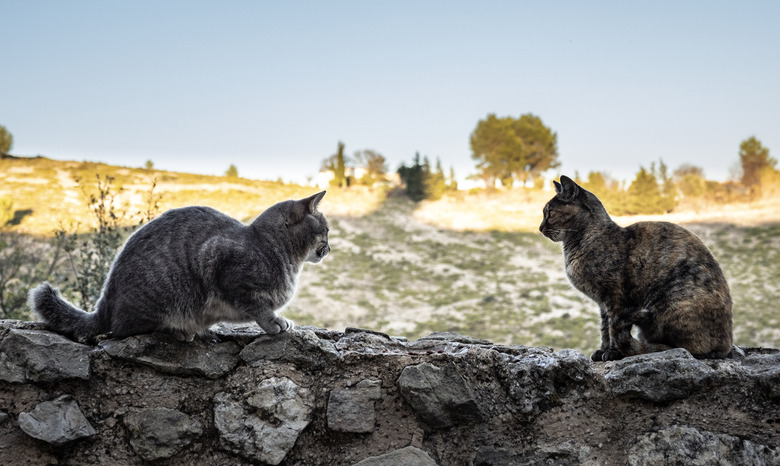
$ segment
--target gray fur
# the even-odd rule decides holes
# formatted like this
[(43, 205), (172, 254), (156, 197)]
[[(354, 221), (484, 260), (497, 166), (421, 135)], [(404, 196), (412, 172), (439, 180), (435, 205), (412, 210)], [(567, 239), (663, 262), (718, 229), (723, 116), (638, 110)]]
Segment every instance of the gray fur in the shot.
[(266, 333), (273, 334), (289, 330), (294, 323), (274, 314), (293, 298), (304, 262), (318, 263), (329, 253), (327, 220), (315, 209), (324, 195), (324, 191), (305, 199), (284, 201), (272, 206), (247, 225), (208, 207), (187, 207), (168, 211), (141, 228), (129, 238), (115, 259), (93, 313), (87, 313), (75, 307), (62, 298), (57, 290), (45, 282), (30, 291), (30, 306), (55, 331), (80, 342), (93, 342), (98, 335), (109, 334), (114, 338), (159, 331), (172, 333), (180, 339), (189, 341), (217, 322), (257, 322)]
[[(591, 357), (595, 360), (613, 360), (632, 355), (661, 351), (674, 347), (683, 347), (697, 357), (724, 358), (730, 353), (732, 342), (732, 303), (727, 282), (718, 263), (704, 244), (692, 233), (681, 226), (665, 222), (638, 222), (624, 229), (613, 222), (596, 196), (579, 186), (568, 177), (561, 176), (561, 183), (554, 182), (558, 194), (546, 204), (540, 231), (552, 241), (562, 242), (565, 270), (571, 284), (597, 303), (601, 311), (601, 346)], [(630, 334), (633, 325), (639, 328), (639, 341)]]

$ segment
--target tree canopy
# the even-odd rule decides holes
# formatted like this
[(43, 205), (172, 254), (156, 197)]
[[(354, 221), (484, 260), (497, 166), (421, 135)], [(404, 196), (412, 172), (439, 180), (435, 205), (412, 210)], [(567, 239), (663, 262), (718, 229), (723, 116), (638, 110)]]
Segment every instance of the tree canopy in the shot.
[(238, 176), (238, 171), (237, 167), (233, 164), (231, 164), (228, 168), (225, 173), (225, 176), (231, 178), (237, 178)]
[(343, 142), (339, 141), (337, 147), (337, 152), (324, 160), (321, 167), (322, 171), (331, 171), (334, 173), (334, 177), (331, 181), (331, 185), (341, 187), (347, 187), (348, 185), (346, 173), (346, 164), (347, 162), (344, 153), (345, 146)]
[(385, 157), (374, 150), (367, 149), (365, 150), (355, 152), (354, 157), (356, 165), (365, 169), (365, 173), (358, 182), (362, 184), (370, 186), (377, 182), (383, 181), (386, 179), (387, 169), (387, 165)]
[(4, 126), (0, 125), (0, 155), (5, 155), (9, 153), (13, 145), (13, 137), (11, 134)]
[(761, 172), (766, 169), (774, 169), (778, 161), (769, 155), (769, 149), (763, 146), (761, 142), (753, 135), (740, 144), (739, 154), (742, 171), (742, 176), (741, 180), (742, 184), (749, 188), (754, 189), (760, 184), (761, 178)]
[(457, 182), (454, 175), (454, 169), (450, 168), (450, 178), (448, 182), (440, 160), (437, 156), (436, 165), (432, 170), (429, 158), (426, 156), (421, 159), (419, 152), (415, 154), (414, 163), (408, 167), (404, 164), (400, 166), (397, 172), (405, 186), (406, 192), (410, 199), (416, 202), (426, 199), (433, 200), (438, 200), (448, 191), (457, 190)]
[(496, 180), (500, 180), (505, 186), (511, 187), (516, 180), (523, 184), (535, 178), (548, 169), (558, 167), (557, 134), (544, 124), (540, 118), (530, 113), (515, 117), (498, 117), (494, 114), (490, 114), (483, 120), (479, 121), (470, 138), (472, 157), (477, 163), (479, 175), (489, 187), (494, 185)]

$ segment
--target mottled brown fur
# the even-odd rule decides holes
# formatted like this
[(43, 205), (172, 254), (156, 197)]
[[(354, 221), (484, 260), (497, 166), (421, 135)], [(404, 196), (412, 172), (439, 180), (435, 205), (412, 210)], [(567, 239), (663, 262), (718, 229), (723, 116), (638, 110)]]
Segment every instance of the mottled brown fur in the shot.
[[(599, 200), (567, 177), (562, 176), (560, 183), (555, 182), (557, 195), (546, 204), (540, 231), (551, 240), (562, 243), (566, 274), (572, 284), (599, 305), (601, 312), (601, 347), (591, 356), (593, 360), (616, 360), (626, 356), (661, 351), (674, 347), (683, 347), (697, 357), (724, 358), (730, 353), (732, 342), (732, 303), (728, 286), (718, 263), (704, 244), (692, 233), (680, 226), (665, 222), (638, 222), (624, 229), (613, 222)], [(639, 329), (638, 340), (631, 335), (633, 325)]]

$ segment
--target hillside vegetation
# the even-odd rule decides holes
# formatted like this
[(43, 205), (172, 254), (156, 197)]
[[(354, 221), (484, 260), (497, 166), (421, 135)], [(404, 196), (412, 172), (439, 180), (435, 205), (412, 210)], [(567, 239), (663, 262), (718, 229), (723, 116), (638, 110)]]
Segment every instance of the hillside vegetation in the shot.
[[(50, 235), (58, 225), (75, 225), (78, 230), (85, 231), (90, 228), (88, 198), (94, 192), (97, 176), (112, 178), (112, 191), (116, 193), (115, 203), (118, 211), (124, 215), (123, 224), (135, 224), (152, 197), (157, 200), (161, 211), (188, 205), (204, 205), (213, 207), (239, 219), (248, 220), (280, 200), (306, 196), (316, 192), (317, 188), (267, 181), (250, 180), (237, 177), (211, 176), (136, 168), (120, 167), (91, 162), (58, 161), (42, 157), (30, 158), (3, 157), (0, 161), (0, 195), (11, 194), (15, 216), (10, 225), (14, 231), (38, 235)], [(328, 195), (327, 199), (339, 213), (353, 214), (367, 211), (376, 207), (380, 201), (380, 192), (337, 190)], [(152, 183), (156, 183), (152, 192)]]
[[(297, 322), (339, 329), (349, 326), (364, 327), (413, 338), (435, 331), (455, 331), (501, 343), (569, 347), (590, 353), (599, 343), (599, 319), (597, 307), (569, 285), (564, 275), (560, 247), (538, 234), (542, 206), (552, 195), (552, 191), (520, 190), (447, 194), (439, 200), (414, 203), (405, 196), (362, 187), (348, 189), (330, 188), (321, 208), (330, 221), (332, 254), (321, 264), (305, 266), (297, 296), (285, 314)], [(245, 221), (277, 201), (309, 195), (317, 188), (246, 179), (196, 175), (77, 162), (59, 162), (43, 158), (27, 159), (5, 158), (0, 161), (0, 195), (11, 194), (15, 211), (10, 231), (43, 248), (59, 225), (76, 225), (85, 232), (95, 227), (87, 200), (97, 175), (113, 177), (112, 189), (120, 191), (115, 200), (127, 226), (136, 224), (152, 200), (158, 204), (158, 211), (191, 204), (209, 205)], [(701, 237), (719, 260), (731, 287), (735, 305), (735, 343), (742, 345), (780, 346), (780, 319), (774, 306), (780, 281), (780, 217), (777, 202), (766, 200), (758, 203), (734, 205), (648, 218), (681, 222)], [(57, 286), (72, 282), (73, 271), (62, 265), (51, 279)], [(619, 224), (633, 223), (638, 217), (617, 217)]]

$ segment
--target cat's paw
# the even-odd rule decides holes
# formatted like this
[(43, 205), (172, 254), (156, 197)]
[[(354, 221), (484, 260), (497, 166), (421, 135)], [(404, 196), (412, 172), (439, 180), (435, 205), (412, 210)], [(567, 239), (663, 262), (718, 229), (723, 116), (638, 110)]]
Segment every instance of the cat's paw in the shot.
[(274, 335), (282, 332), (286, 332), (290, 330), (294, 327), (294, 323), (290, 320), (283, 317), (278, 316), (274, 316), (269, 320), (264, 322), (260, 320), (258, 323), (265, 332), (265, 333)]
[(613, 361), (623, 359), (624, 355), (617, 350), (618, 349), (612, 348), (608, 348), (607, 350), (603, 352), (602, 356), (602, 360), (605, 361)]
[(603, 361), (602, 357), (605, 351), (601, 349), (599, 349), (592, 353), (590, 357), (592, 361), (599, 362)]
[(294, 327), (294, 322), (291, 320), (287, 319), (283, 317), (277, 317), (277, 324), (278, 324), (280, 328), (280, 332), (286, 332), (293, 329)]
[(183, 330), (172, 330), (171, 332), (174, 337), (178, 340), (184, 342), (191, 342), (194, 340), (195, 334), (186, 332)]

